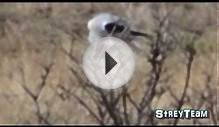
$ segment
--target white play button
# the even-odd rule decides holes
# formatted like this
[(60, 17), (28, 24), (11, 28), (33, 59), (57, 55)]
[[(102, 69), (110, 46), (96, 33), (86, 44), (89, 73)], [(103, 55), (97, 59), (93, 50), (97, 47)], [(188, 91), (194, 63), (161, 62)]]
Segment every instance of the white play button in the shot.
[(134, 71), (135, 64), (134, 55), (130, 47), (123, 41), (119, 39), (111, 37), (107, 37), (102, 39), (94, 45), (90, 45), (86, 51), (83, 58), (83, 68), (86, 75), (89, 80), (95, 85), (101, 88), (106, 89), (115, 89), (121, 87), (121, 86), (126, 84), (130, 79)]

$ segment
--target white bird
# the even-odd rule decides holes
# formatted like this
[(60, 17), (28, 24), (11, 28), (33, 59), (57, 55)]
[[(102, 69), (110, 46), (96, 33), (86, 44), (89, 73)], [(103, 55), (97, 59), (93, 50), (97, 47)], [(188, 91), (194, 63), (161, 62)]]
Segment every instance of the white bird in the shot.
[(131, 29), (127, 21), (124, 19), (118, 16), (114, 15), (110, 13), (101, 13), (99, 14), (98, 14), (88, 21), (88, 22), (87, 26), (89, 31), (89, 35), (88, 39), (90, 43), (95, 45), (100, 39), (106, 37), (110, 36), (118, 38), (124, 41), (129, 44), (131, 44), (131, 41), (137, 36), (143, 36), (147, 38), (151, 38), (151, 36), (147, 34), (131, 30)]

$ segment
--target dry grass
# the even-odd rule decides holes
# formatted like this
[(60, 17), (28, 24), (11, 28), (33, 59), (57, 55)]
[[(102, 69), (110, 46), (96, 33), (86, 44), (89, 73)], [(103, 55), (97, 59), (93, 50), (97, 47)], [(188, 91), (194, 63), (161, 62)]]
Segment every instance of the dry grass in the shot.
[[(34, 96), (39, 94), (37, 101), (40, 107), (40, 113), (44, 116), (48, 115), (49, 123), (56, 124), (69, 124), (96, 123), (95, 119), (73, 98), (67, 99), (62, 99), (57, 93), (61, 94), (63, 91), (56, 86), (60, 85), (76, 93), (85, 100), (92, 106), (92, 102), (86, 92), (81, 91), (80, 84), (75, 76), (69, 71), (69, 66), (75, 67), (73, 62), (60, 50), (63, 48), (69, 52), (72, 47), (72, 53), (80, 63), (82, 61), (83, 53), (88, 45), (87, 40), (88, 31), (86, 25), (87, 21), (96, 13), (101, 12), (111, 12), (129, 19), (134, 28), (151, 33), (155, 23), (152, 19), (149, 4), (134, 3), (130, 4), (126, 3), (96, 3), (92, 4), (88, 3), (77, 3), (65, 4), (67, 3), (41, 4), (22, 3), (16, 4), (2, 3), (0, 6), (0, 101), (0, 124), (31, 123), (39, 123), (36, 111), (37, 109), (33, 100), (25, 91), (22, 86), (24, 83)], [(212, 24), (216, 24), (216, 9), (213, 4), (169, 4), (168, 8), (176, 8), (174, 14), (175, 18), (173, 22), (192, 29), (198, 29), (203, 26), (206, 31), (195, 46), (197, 51), (192, 68), (191, 81), (188, 93), (194, 101), (183, 106), (185, 107), (198, 108), (194, 106), (199, 97), (193, 90), (206, 92), (205, 94), (210, 94), (205, 87), (205, 74), (210, 73), (212, 80), (211, 85), (212, 89), (218, 89), (216, 69), (216, 35), (216, 25), (206, 27), (206, 23)], [(161, 79), (165, 79), (170, 73), (171, 79), (163, 86), (159, 84), (158, 90), (167, 86), (174, 91), (176, 97), (180, 98), (184, 86), (186, 69), (184, 56), (178, 50), (169, 56), (164, 65), (168, 71)], [(135, 73), (129, 84), (129, 90), (136, 101), (142, 94), (144, 85), (147, 79), (146, 75), (149, 71), (151, 67), (146, 58), (136, 54), (137, 60)], [(154, 108), (169, 108), (173, 107), (174, 99), (170, 93), (166, 92), (159, 98), (154, 98), (152, 104)], [(50, 66), (51, 62), (53, 65), (45, 83), (46, 84), (41, 90), (40, 85), (42, 82), (41, 76), (46, 73), (44, 67)], [(211, 119), (201, 120), (202, 124), (212, 123)], [(192, 123), (192, 120), (182, 120), (181, 123)], [(200, 108), (208, 108), (207, 104)], [(166, 123), (164, 119), (159, 123)], [(216, 96), (215, 90), (212, 94)], [(138, 41), (147, 41), (141, 39)]]

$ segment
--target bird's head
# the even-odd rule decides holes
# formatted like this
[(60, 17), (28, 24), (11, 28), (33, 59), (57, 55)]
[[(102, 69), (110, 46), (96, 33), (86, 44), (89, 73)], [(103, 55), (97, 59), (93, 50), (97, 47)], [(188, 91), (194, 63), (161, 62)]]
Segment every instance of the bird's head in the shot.
[(101, 13), (97, 15), (90, 20), (89, 21), (87, 25), (88, 29), (90, 34), (93, 34), (100, 37), (113, 36), (115, 36), (123, 32), (128, 26), (126, 22), (118, 16), (113, 15), (110, 13)]
[(120, 17), (113, 15), (110, 13), (101, 13), (95, 16), (90, 20), (89, 21), (87, 26), (89, 31), (100, 32), (110, 32), (110, 31), (120, 19)]
[(89, 20), (87, 25), (89, 32), (89, 36), (88, 38), (90, 43), (95, 43), (102, 38), (109, 36), (115, 37), (123, 40), (124, 41), (130, 41), (136, 36), (145, 36), (145, 34), (143, 33), (137, 32), (130, 30), (130, 28), (128, 22), (124, 19), (118, 16), (114, 15), (110, 13), (100, 13), (95, 16), (90, 20)]

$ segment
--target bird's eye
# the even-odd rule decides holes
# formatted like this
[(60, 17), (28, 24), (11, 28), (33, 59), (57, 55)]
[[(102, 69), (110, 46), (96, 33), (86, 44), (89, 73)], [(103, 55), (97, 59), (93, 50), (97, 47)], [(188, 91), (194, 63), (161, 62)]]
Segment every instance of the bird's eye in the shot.
[(109, 33), (111, 33), (113, 29), (116, 25), (115, 23), (109, 23), (105, 25), (105, 30)]
[[(109, 23), (105, 25), (105, 30), (109, 33), (118, 34), (116, 33), (120, 33), (126, 28), (122, 25), (119, 25), (114, 23)], [(115, 28), (114, 29), (114, 27), (115, 27)]]
[(116, 25), (115, 33), (120, 33), (124, 30), (124, 26), (122, 25)]

